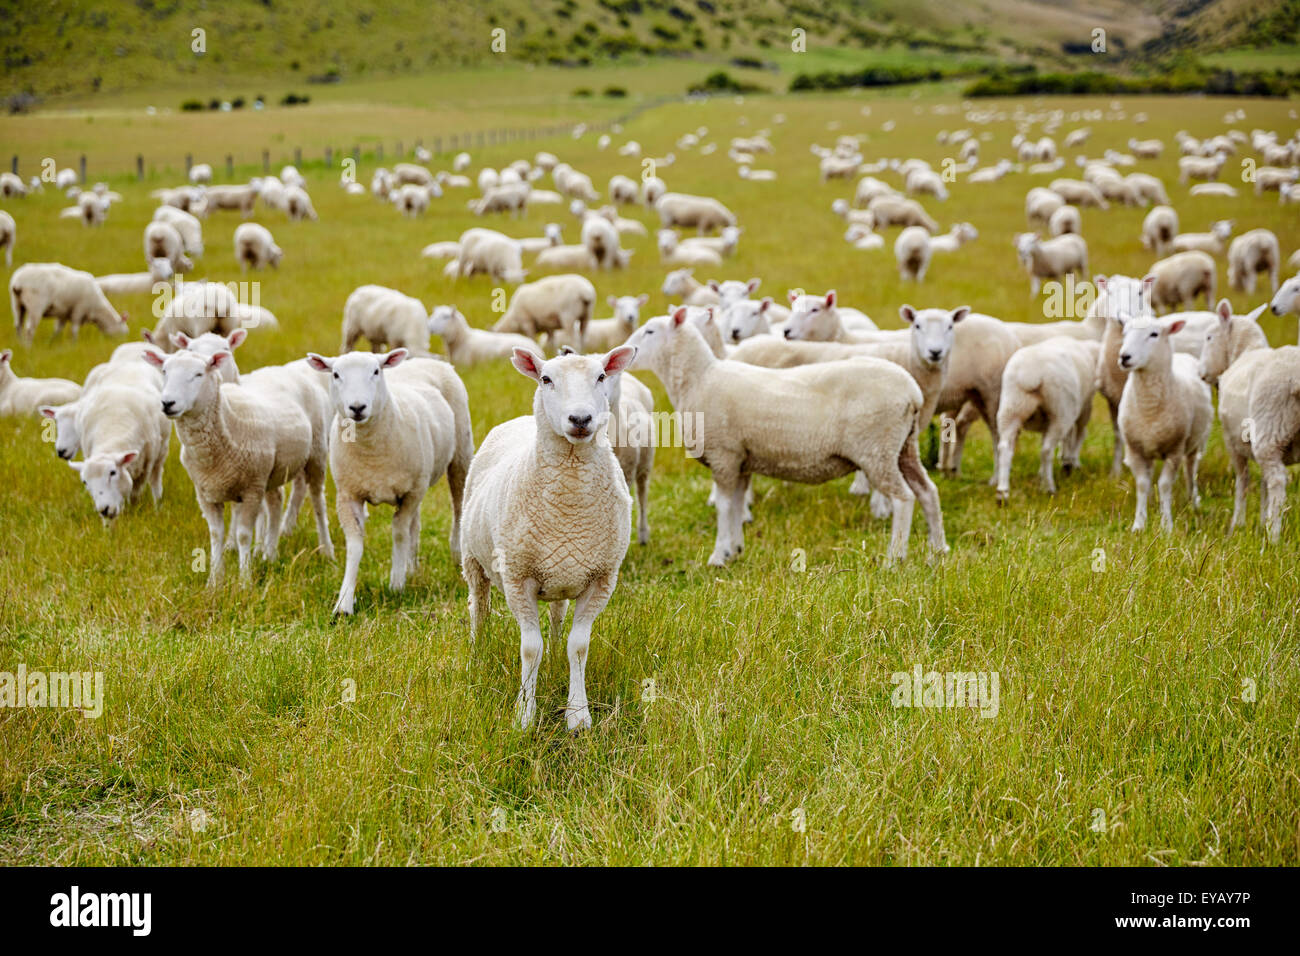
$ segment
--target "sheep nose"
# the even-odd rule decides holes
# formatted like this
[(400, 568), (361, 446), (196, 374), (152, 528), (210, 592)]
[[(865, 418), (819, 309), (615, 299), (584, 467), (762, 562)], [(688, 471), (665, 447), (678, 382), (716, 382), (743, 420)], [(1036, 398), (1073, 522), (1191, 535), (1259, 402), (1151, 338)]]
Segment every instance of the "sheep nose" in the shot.
[(167, 415), (171, 414), (175, 404), (174, 400), (163, 399), (161, 403), (163, 413)]
[(585, 429), (590, 426), (593, 417), (590, 413), (582, 416), (576, 415), (568, 415), (569, 422), (576, 427)]
[(106, 518), (111, 516), (111, 511), (110, 507), (106, 506), (100, 509), (100, 514)]
[(353, 404), (349, 406), (349, 410), (352, 412), (352, 416), (356, 419), (360, 419), (365, 411), (366, 407), (365, 403)]
[(932, 361), (938, 361), (942, 355), (942, 351), (937, 349), (932, 349), (928, 352)]
[(787, 339), (792, 339), (793, 337), (792, 330), (787, 328), (783, 330), (784, 337)]

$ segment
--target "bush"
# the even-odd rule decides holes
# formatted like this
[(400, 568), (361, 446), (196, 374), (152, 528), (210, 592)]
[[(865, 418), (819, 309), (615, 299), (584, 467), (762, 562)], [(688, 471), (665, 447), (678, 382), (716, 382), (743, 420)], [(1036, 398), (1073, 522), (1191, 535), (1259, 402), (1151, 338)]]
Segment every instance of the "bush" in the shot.
[(1017, 73), (996, 72), (974, 83), (965, 91), (965, 95), (978, 97), (1027, 95), (1148, 94), (1178, 94), (1201, 93), (1215, 95), (1285, 97), (1293, 90), (1300, 89), (1300, 73), (1283, 73), (1237, 72), (1230, 70), (1210, 70), (1197, 66), (1180, 65), (1146, 77), (1129, 77), (1096, 72), (1066, 73), (1038, 73), (1031, 68)]
[(900, 67), (874, 67), (852, 72), (835, 72), (829, 71), (816, 74), (798, 74), (790, 84), (790, 92), (800, 92), (814, 90), (838, 90), (863, 87), (878, 87), (936, 81), (943, 78), (943, 72), (936, 68)]
[(758, 93), (769, 92), (765, 87), (754, 84), (737, 80), (725, 71), (718, 71), (709, 75), (702, 81), (688, 87), (688, 93), (711, 95)]
[(628, 94), (625, 88), (614, 86), (606, 88), (603, 92), (603, 96), (610, 98), (625, 98)]
[(310, 96), (306, 95), (300, 95), (293, 92), (289, 92), (280, 100), (280, 105), (285, 106), (291, 106), (310, 103)]
[(592, 90), (588, 88), (579, 88), (574, 90), (572, 95), (575, 97), (580, 97), (584, 98), (592, 96)]
[(181, 105), (181, 110), (185, 112), (193, 112), (202, 111), (206, 108), (201, 101), (194, 99), (185, 100)]

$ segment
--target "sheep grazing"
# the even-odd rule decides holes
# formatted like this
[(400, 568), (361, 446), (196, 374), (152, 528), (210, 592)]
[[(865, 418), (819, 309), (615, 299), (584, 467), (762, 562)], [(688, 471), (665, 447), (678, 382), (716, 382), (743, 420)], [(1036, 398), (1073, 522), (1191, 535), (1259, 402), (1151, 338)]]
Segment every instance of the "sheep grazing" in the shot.
[(1124, 177), (1125, 182), (1143, 204), (1151, 203), (1169, 206), (1170, 200), (1162, 180), (1148, 174), (1134, 172)]
[(1212, 157), (1184, 156), (1179, 158), (1180, 184), (1185, 185), (1191, 180), (1209, 181), (1217, 179), (1226, 160), (1226, 153), (1220, 152)]
[(1199, 295), (1204, 294), (1208, 309), (1215, 299), (1216, 273), (1214, 260), (1209, 254), (1199, 251), (1177, 253), (1154, 263), (1148, 273), (1156, 278), (1151, 293), (1150, 303), (1156, 314), (1193, 304)]
[(109, 203), (92, 192), (83, 192), (77, 198), (77, 205), (60, 210), (60, 218), (74, 218), (79, 219), (87, 226), (102, 226), (106, 220), (109, 207)]
[(1179, 234), (1179, 220), (1176, 211), (1167, 205), (1157, 205), (1144, 217), (1141, 238), (1143, 246), (1159, 257), (1163, 257), (1172, 251), (1174, 239)]
[(148, 294), (156, 292), (159, 283), (167, 284), (174, 274), (169, 260), (165, 258), (156, 258), (150, 261), (148, 271), (139, 273), (113, 274), (95, 277), (95, 282), (106, 296), (115, 296), (133, 294)]
[(178, 274), (193, 270), (194, 264), (184, 253), (184, 242), (178, 230), (168, 222), (155, 220), (146, 225), (143, 236), (143, 247), (146, 264), (157, 258), (164, 258), (168, 260), (174, 272)]
[(1279, 287), (1279, 275), (1281, 264), (1281, 253), (1277, 237), (1273, 232), (1263, 228), (1250, 230), (1233, 239), (1228, 251), (1228, 280), (1231, 288), (1250, 294), (1254, 293), (1258, 273), (1267, 271), (1271, 284), (1271, 292), (1276, 293)]
[(344, 306), (340, 352), (347, 353), (353, 350), (358, 339), (364, 336), (375, 351), (383, 348), (402, 349), (419, 354), (428, 354), (429, 347), (428, 313), (420, 300), (390, 288), (372, 284), (359, 287), (350, 294)]
[(1287, 466), (1300, 462), (1300, 347), (1286, 346), (1272, 352), (1255, 372), (1250, 388), (1246, 419), (1250, 424), (1250, 447), (1261, 473), (1261, 517), (1269, 541), (1275, 543), (1279, 540), (1288, 480)]
[(815, 485), (861, 469), (874, 488), (893, 502), (893, 525), (887, 556), (890, 561), (904, 559), (914, 503), (920, 499), (934, 553), (947, 552), (938, 493), (921, 464), (917, 442), (922, 392), (905, 370), (886, 360), (863, 357), (786, 369), (766, 369), (716, 358), (688, 319), (685, 307), (647, 321), (628, 341), (640, 350), (637, 363), (650, 367), (664, 385), (678, 415), (695, 415), (701, 426), (691, 454), (711, 469), (716, 489), (718, 533), (708, 564), (721, 567), (742, 551), (745, 501), (752, 473)]
[(612, 391), (637, 351), (625, 345), (603, 356), (564, 355), (547, 361), (533, 349), (514, 352), (513, 367), (538, 383), (532, 413), (493, 427), (474, 458), (467, 484), (464, 518), (462, 571), (469, 588), (471, 639), (476, 640), (488, 618), (491, 586), (499, 587), (520, 628), (521, 682), (515, 717), (524, 729), (532, 723), (536, 708), (536, 680), (543, 649), (537, 601), (549, 601), (552, 636), (557, 638), (570, 600), (575, 602), (573, 623), (568, 638), (570, 682), (565, 722), (571, 731), (592, 726), (584, 678), (593, 622), (612, 596), (631, 536), (631, 501), (623, 471), (613, 452), (606, 432)]
[(599, 263), (589, 247), (584, 244), (551, 245), (539, 252), (535, 264), (538, 270), (544, 270), (560, 272), (595, 272), (599, 267)]
[(1019, 233), (1013, 238), (1018, 257), (1030, 276), (1031, 296), (1037, 296), (1043, 279), (1053, 280), (1060, 279), (1070, 274), (1078, 274), (1085, 279), (1089, 278), (1087, 244), (1080, 235), (1069, 233), (1044, 240), (1036, 233)]
[(683, 305), (694, 306), (720, 305), (720, 298), (713, 289), (693, 278), (693, 268), (683, 268), (668, 272), (661, 289), (662, 294), (672, 299), (681, 301)]
[(0, 174), (0, 198), (24, 198), (29, 191), (20, 177), (10, 171), (5, 171)]
[(6, 268), (12, 267), (13, 252), (16, 245), (16, 224), (12, 217), (9, 213), (0, 210), (0, 248), (4, 251)]
[(598, 214), (584, 219), (581, 228), (581, 242), (591, 254), (601, 269), (607, 270), (623, 266), (626, 261), (622, 256), (618, 231), (608, 220)]
[(514, 332), (534, 340), (539, 334), (546, 333), (549, 347), (554, 347), (557, 333), (562, 330), (583, 351), (587, 326), (591, 318), (596, 298), (595, 286), (583, 276), (572, 274), (562, 274), (541, 279), (521, 286), (516, 290), (504, 315), (492, 328), (493, 332), (501, 333)]
[(77, 472), (99, 515), (107, 522), (118, 516), (128, 503), (136, 501), (148, 483), (156, 504), (163, 495), (162, 477), (170, 439), (170, 425), (160, 412), (157, 392), (106, 382), (89, 390), (78, 404), (76, 422), (84, 461), (68, 463)]
[(1082, 229), (1082, 220), (1078, 207), (1067, 205), (1063, 205), (1052, 214), (1048, 223), (1049, 234), (1053, 237), (1069, 234), (1081, 235)]
[(1057, 192), (1041, 187), (1034, 187), (1026, 194), (1025, 209), (1025, 216), (1031, 228), (1037, 227), (1044, 228), (1049, 227), (1052, 215), (1065, 205), (1065, 201)]
[(128, 331), (125, 313), (119, 313), (111, 305), (91, 273), (73, 269), (57, 263), (28, 263), (17, 268), (10, 277), (9, 290), (16, 331), (29, 344), (33, 341), (36, 328), (42, 319), (49, 317), (56, 320), (56, 335), (70, 324), (72, 338), (76, 340), (81, 326), (88, 322), (97, 325), (106, 335), (121, 336)]
[(1080, 180), (1066, 179), (1056, 179), (1051, 182), (1048, 188), (1059, 195), (1068, 204), (1084, 207), (1109, 208), (1109, 204), (1098, 188), (1091, 183)]
[[(624, 343), (635, 330), (640, 321), (640, 310), (648, 300), (648, 295), (643, 294), (638, 296), (608, 296), (607, 301), (614, 311), (613, 317), (591, 320), (587, 326), (584, 343), (587, 352), (606, 352)], [(576, 345), (565, 332), (556, 335), (557, 344), (562, 348), (566, 346), (576, 351)]]
[(893, 196), (878, 196), (868, 204), (867, 211), (870, 217), (869, 225), (874, 229), (892, 226), (918, 226), (933, 234), (939, 231), (937, 222), (927, 214), (922, 206), (914, 200)]
[(295, 185), (286, 189), (284, 199), (284, 211), (290, 221), (318, 221), (318, 216), (307, 192), (299, 186)]
[(995, 470), (997, 499), (1001, 504), (1009, 498), (1011, 465), (1020, 431), (1025, 428), (1042, 433), (1039, 476), (1042, 490), (1055, 494), (1054, 464), (1055, 452), (1060, 447), (1063, 471), (1068, 475), (1077, 466), (1095, 391), (1095, 371), (1100, 343), (1067, 337), (1054, 337), (1020, 349), (1012, 355), (1004, 369), (997, 417), (998, 429)]
[[(329, 359), (310, 352), (307, 361), (312, 369), (330, 374), (330, 395), (334, 408), (329, 445), (329, 466), (336, 488), (336, 509), (346, 540), (346, 563), (342, 585), (332, 613), (346, 616), (354, 612), (357, 576), (363, 552), (367, 505), (390, 504), (395, 508), (392, 524), (392, 560), (389, 589), (401, 592), (409, 570), (417, 564), (421, 505), (431, 485), (448, 470), (457, 452), (455, 414), (436, 385), (420, 374), (430, 362), (413, 362), (412, 373), (399, 377), (392, 374), (410, 354), (404, 347), (379, 354), (352, 353)], [(459, 559), (460, 494), (454, 492), (450, 548), (453, 559)]]
[(1146, 159), (1158, 159), (1163, 151), (1164, 145), (1161, 141), (1153, 139), (1145, 140), (1139, 140), (1130, 138), (1126, 144), (1135, 157)]
[(923, 281), (931, 259), (931, 250), (930, 233), (921, 226), (908, 226), (900, 232), (894, 244), (894, 251), (900, 279), (905, 280)]
[(519, 242), (494, 230), (473, 228), (462, 233), (458, 240), (459, 250), (454, 276), (467, 277), (480, 272), (504, 282), (515, 284), (523, 282), (526, 272), (522, 267), (522, 249)]
[(695, 228), (702, 235), (736, 225), (736, 217), (727, 207), (714, 198), (677, 193), (664, 193), (654, 204), (654, 209), (659, 215), (663, 228)]
[(1234, 220), (1219, 220), (1213, 223), (1209, 232), (1201, 233), (1185, 233), (1177, 235), (1172, 241), (1173, 252), (1201, 251), (1213, 256), (1218, 256), (1224, 253), (1225, 243), (1231, 235), (1235, 223)]
[(260, 224), (254, 223), (241, 223), (234, 232), (234, 257), (239, 264), (242, 272), (250, 268), (259, 270), (269, 266), (277, 269), (283, 256), (282, 249), (275, 243), (270, 231)]
[(536, 347), (534, 340), (515, 333), (499, 333), (471, 327), (465, 317), (454, 305), (436, 306), (427, 320), (428, 333), (442, 337), (449, 358), (454, 366), (463, 367), (503, 358), (509, 358), (517, 347)]
[(0, 350), (0, 417), (37, 414), (42, 406), (54, 406), (75, 402), (80, 396), (82, 389), (77, 383), (65, 379), (55, 378), (44, 379), (20, 377), (12, 369), (12, 349)]
[(617, 175), (610, 178), (608, 189), (608, 195), (611, 202), (618, 204), (636, 204), (639, 200), (639, 187), (635, 181), (625, 176)]
[(204, 193), (208, 210), (225, 210), (238, 211), (246, 219), (252, 217), (259, 190), (251, 184), (244, 185), (220, 185), (207, 187)]
[(476, 215), (481, 216), (491, 213), (499, 213), (510, 212), (516, 219), (526, 214), (531, 188), (528, 184), (515, 182), (490, 187), (479, 200), (469, 200), (468, 206)]
[(680, 241), (676, 230), (660, 229), (657, 236), (657, 241), (661, 262), (668, 265), (695, 267), (706, 266), (722, 267), (722, 254), (710, 247)]
[(170, 341), (173, 333), (181, 332), (192, 338), (211, 332), (227, 335), (237, 328), (251, 328), (278, 329), (278, 322), (273, 313), (259, 305), (241, 302), (231, 287), (221, 283), (203, 281), (178, 284), (177, 292), (165, 308), (161, 319), (153, 330), (144, 332), (145, 339), (165, 353), (172, 351)]
[(1213, 411), (1209, 386), (1198, 377), (1195, 361), (1184, 355), (1175, 355), (1170, 337), (1182, 329), (1185, 320), (1162, 321), (1146, 316), (1136, 316), (1125, 324), (1119, 362), (1130, 373), (1119, 406), (1119, 427), (1125, 443), (1125, 461), (1135, 478), (1137, 497), (1134, 533), (1145, 529), (1154, 461), (1164, 460), (1158, 484), (1162, 525), (1165, 531), (1172, 531), (1172, 490), (1180, 467), (1184, 469), (1190, 503), (1194, 509), (1200, 506), (1195, 476), (1210, 433)]
[(204, 252), (201, 222), (194, 215), (172, 206), (164, 205), (155, 210), (152, 220), (169, 223), (177, 232), (182, 239), (182, 250), (186, 255), (199, 256)]

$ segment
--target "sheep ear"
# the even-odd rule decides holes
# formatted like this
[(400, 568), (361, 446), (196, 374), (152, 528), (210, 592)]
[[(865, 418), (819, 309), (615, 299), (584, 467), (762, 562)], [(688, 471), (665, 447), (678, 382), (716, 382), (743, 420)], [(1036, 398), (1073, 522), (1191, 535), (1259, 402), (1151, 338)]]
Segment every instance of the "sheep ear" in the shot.
[(788, 290), (788, 301), (792, 304), (794, 304), (798, 297), (798, 294), (793, 290)]
[(577, 355), (578, 353), (575, 349), (568, 345), (564, 345), (559, 349), (558, 356)]
[(687, 310), (685, 306), (679, 306), (671, 315), (671, 323), (674, 328), (680, 326), (685, 322), (687, 315)]
[(747, 286), (747, 293), (751, 294), (758, 289), (761, 283), (761, 279), (756, 277), (749, 279)]
[(758, 311), (761, 313), (766, 312), (774, 303), (773, 299), (769, 296), (761, 300)]
[(142, 354), (142, 358), (148, 363), (158, 368), (162, 368), (165, 363), (165, 356), (155, 348), (147, 348)]
[(971, 310), (969, 306), (963, 305), (954, 310), (951, 314), (951, 318), (954, 323), (960, 322), (961, 321), (970, 314)]
[(1107, 292), (1107, 287), (1108, 281), (1106, 275), (1094, 275), (1093, 282), (1101, 292)]
[(836, 306), (837, 294), (835, 290), (830, 290), (826, 295), (825, 300), (825, 304), (828, 308)]
[(233, 331), (227, 338), (227, 342), (228, 346), (232, 351), (244, 342), (247, 337), (247, 329), (241, 327)]
[(1232, 308), (1230, 302), (1227, 298), (1222, 298), (1215, 309), (1221, 321), (1226, 323), (1232, 318)]
[(138, 450), (132, 450), (119, 455), (117, 459), (117, 465), (120, 467), (127, 465), (136, 459), (139, 454)]
[(1168, 325), (1167, 329), (1168, 335), (1173, 335), (1182, 330), (1186, 324), (1186, 319), (1178, 319)]
[(637, 301), (639, 306), (643, 306), (647, 303), (649, 298), (648, 294), (643, 293), (637, 297)]
[(914, 308), (908, 304), (904, 304), (899, 311), (900, 317), (909, 324), (913, 323), (916, 317), (916, 313)]
[(39, 408), (40, 415), (52, 419), (56, 418), (58, 410), (63, 406), (56, 406), (44, 405)]
[(512, 352), (511, 362), (515, 369), (526, 376), (540, 383), (541, 373), (541, 368), (545, 360), (539, 353), (532, 349), (521, 347), (515, 347)]
[(380, 364), (380, 368), (389, 369), (394, 368), (401, 364), (410, 354), (409, 350), (405, 348), (399, 348), (386, 353), (382, 358)]
[(10, 362), (13, 353), (11, 349), (6, 349), (2, 352), (0, 352), (0, 364), (6, 364)]
[(607, 303), (612, 307), (616, 307), (617, 303), (617, 297), (612, 295), (607, 296)]
[(330, 360), (315, 353), (307, 353), (306, 359), (310, 367), (317, 371), (329, 371), (332, 367)]
[(623, 345), (607, 353), (604, 359), (604, 371), (607, 376), (612, 376), (626, 370), (631, 364), (637, 352), (636, 346)]
[(183, 332), (177, 332), (170, 335), (170, 340), (175, 347), (179, 349), (183, 349), (187, 348), (191, 340)]
[(718, 280), (714, 279), (710, 279), (707, 283), (708, 286), (712, 291), (717, 292), (719, 291), (720, 284)]
[(207, 371), (219, 370), (228, 360), (233, 361), (233, 357), (232, 353), (226, 350), (222, 350), (213, 354), (209, 360), (207, 367)]

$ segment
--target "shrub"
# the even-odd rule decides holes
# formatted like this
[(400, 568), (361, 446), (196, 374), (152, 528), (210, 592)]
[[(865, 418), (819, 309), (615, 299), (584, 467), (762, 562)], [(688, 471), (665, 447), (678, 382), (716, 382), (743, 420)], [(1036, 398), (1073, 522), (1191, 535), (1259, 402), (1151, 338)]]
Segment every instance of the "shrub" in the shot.
[(291, 106), (310, 103), (310, 96), (304, 94), (300, 95), (293, 92), (288, 92), (280, 101), (280, 105), (285, 106)]
[(181, 105), (181, 110), (185, 112), (192, 112), (203, 111), (205, 108), (204, 104), (200, 101), (196, 99), (190, 99), (184, 101)]
[(754, 84), (737, 80), (725, 71), (718, 71), (709, 75), (702, 81), (688, 87), (688, 93), (709, 95), (759, 93), (768, 92), (764, 87)]

